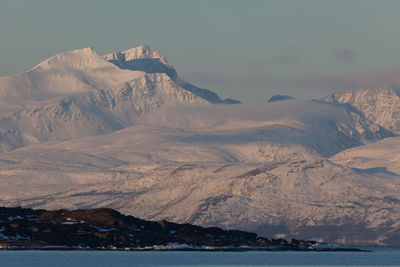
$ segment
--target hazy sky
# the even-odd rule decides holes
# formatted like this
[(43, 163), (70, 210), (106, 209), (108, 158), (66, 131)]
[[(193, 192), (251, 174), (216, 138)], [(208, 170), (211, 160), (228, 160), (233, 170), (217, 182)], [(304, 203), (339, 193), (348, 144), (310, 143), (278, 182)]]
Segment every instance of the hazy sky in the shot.
[(105, 0), (88, 1), (80, 0), (0, 0), (0, 76), (26, 71), (43, 60), (59, 52), (91, 46), (100, 54), (122, 50), (145, 44), (165, 55), (181, 76), (197, 86), (213, 90), (225, 98), (229, 97), (248, 102), (260, 102), (277, 93), (283, 93), (302, 98), (319, 98), (332, 90), (363, 87), (398, 86), (400, 80), (400, 1), (380, 0), (300, 0), (241, 1), (225, 0), (200, 1), (180, 0), (141, 1)]

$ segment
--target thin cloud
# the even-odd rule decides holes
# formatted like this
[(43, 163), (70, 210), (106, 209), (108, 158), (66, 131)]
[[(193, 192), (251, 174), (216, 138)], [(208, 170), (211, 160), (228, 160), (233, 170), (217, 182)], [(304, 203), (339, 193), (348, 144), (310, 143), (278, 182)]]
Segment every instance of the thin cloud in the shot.
[(399, 88), (400, 82), (400, 63), (380, 70), (361, 72), (353, 74), (327, 75), (309, 75), (292, 77), (288, 77), (267, 75), (260, 73), (256, 73), (243, 77), (231, 77), (206, 73), (185, 73), (183, 77), (189, 81), (201, 86), (202, 82), (212, 86), (225, 87), (233, 86), (237, 87), (240, 86), (244, 88), (285, 88), (289, 90), (298, 88), (318, 90), (340, 90), (366, 88), (393, 87)]
[(258, 65), (264, 65), (281, 64), (290, 64), (298, 61), (299, 59), (299, 55), (295, 53), (291, 53), (291, 54), (282, 55), (274, 57), (256, 62)]
[(395, 84), (400, 84), (400, 64), (399, 64), (380, 70), (363, 72), (352, 74), (330, 75), (314, 75), (291, 77), (279, 77), (260, 75), (255, 75), (249, 79), (250, 84), (253, 86), (278, 87), (277, 86), (288, 88), (299, 88), (322, 89), (333, 89), (338, 90), (349, 89), (368, 88), (391, 87)]
[(288, 49), (283, 53), (279, 55), (265, 59), (256, 61), (250, 62), (250, 65), (254, 65), (258, 66), (265, 65), (270, 65), (281, 64), (285, 65), (295, 63), (299, 61), (300, 57), (300, 51), (296, 49)]

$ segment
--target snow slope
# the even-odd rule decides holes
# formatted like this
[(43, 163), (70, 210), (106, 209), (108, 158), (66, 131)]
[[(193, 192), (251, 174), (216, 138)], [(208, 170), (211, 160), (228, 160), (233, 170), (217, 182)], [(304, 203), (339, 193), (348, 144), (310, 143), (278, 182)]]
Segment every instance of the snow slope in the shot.
[[(218, 105), (202, 107), (188, 107), (159, 109), (141, 117), (132, 126), (106, 134), (72, 139), (61, 142), (57, 139), (0, 154), (0, 164), (2, 168), (0, 175), (5, 183), (17, 183), (12, 191), (9, 186), (3, 187), (3, 198), (26, 193), (24, 180), (28, 180), (37, 185), (37, 190), (30, 189), (28, 194), (41, 195), (51, 189), (41, 187), (42, 179), (38, 184), (35, 177), (43, 177), (47, 184), (52, 184), (56, 187), (55, 191), (62, 191), (64, 185), (72, 186), (95, 182), (92, 178), (97, 176), (100, 182), (106, 175), (110, 179), (119, 174), (112, 170), (123, 165), (152, 166), (201, 162), (242, 163), (282, 162), (292, 160), (313, 160), (331, 156), (343, 150), (379, 139), (381, 135), (380, 131), (376, 132), (366, 127), (359, 130), (354, 124), (354, 120), (343, 107), (309, 101), (292, 100), (258, 105)], [(85, 127), (73, 129), (67, 126), (64, 132), (56, 130), (51, 131), (59, 138), (63, 136), (68, 137), (69, 131), (75, 130), (82, 135), (84, 129), (89, 128), (80, 117), (76, 123), (81, 123)], [(109, 119), (113, 124), (117, 121)]]
[(399, 227), (399, 206), (400, 186), (398, 176), (386, 174), (372, 175), (358, 173), (325, 160), (295, 160), (283, 162), (267, 162), (255, 164), (237, 163), (233, 164), (201, 163), (172, 164), (149, 167), (140, 171), (133, 166), (129, 165), (119, 167), (117, 171), (129, 173), (129, 177), (87, 185), (57, 194), (5, 202), (6, 204), (21, 205), (31, 207), (54, 208), (58, 207), (73, 208), (110, 207), (148, 219), (166, 219), (179, 222), (188, 222), (209, 226), (216, 225), (229, 229), (250, 229), (267, 236), (282, 235), (288, 238), (315, 238), (319, 234), (320, 238), (329, 242), (394, 244), (398, 243)]
[(29, 98), (52, 97), (59, 94), (66, 95), (104, 89), (116, 86), (139, 77), (144, 76), (145, 72), (136, 71), (122, 70), (105, 60), (100, 56), (91, 48), (85, 48), (61, 53), (46, 60), (36, 66), (28, 72), (0, 78), (0, 95), (3, 99), (7, 97), (17, 97), (25, 99)]
[(333, 156), (331, 160), (339, 164), (353, 168), (361, 169), (360, 171), (372, 173), (379, 172), (391, 172), (400, 175), (400, 137), (391, 137), (377, 142), (343, 151)]

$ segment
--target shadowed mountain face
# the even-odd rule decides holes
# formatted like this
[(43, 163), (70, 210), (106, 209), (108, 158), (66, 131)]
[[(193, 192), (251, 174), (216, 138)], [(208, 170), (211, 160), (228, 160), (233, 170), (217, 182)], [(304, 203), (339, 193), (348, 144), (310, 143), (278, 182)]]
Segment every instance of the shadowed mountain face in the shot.
[(146, 59), (137, 59), (129, 61), (120, 61), (110, 60), (110, 62), (118, 66), (122, 69), (127, 69), (132, 70), (143, 71), (147, 73), (166, 73), (171, 79), (176, 80), (177, 76), (177, 74), (175, 70), (171, 67), (169, 67), (161, 62), (160, 59), (150, 58)]
[(121, 52), (117, 52), (113, 53), (103, 56), (106, 60), (116, 65), (122, 69), (127, 69), (135, 71), (142, 71), (148, 73), (164, 73), (168, 75), (172, 80), (176, 80), (178, 75), (173, 67), (167, 63), (166, 59), (157, 52), (153, 51), (147, 46), (142, 46)]
[(200, 225), (258, 231), (282, 236), (295, 233), (296, 237), (310, 239), (317, 229), (322, 239), (334, 242), (374, 244), (400, 244), (397, 234), (398, 230), (400, 191), (396, 151), (397, 97), (391, 90), (364, 90), (335, 94), (320, 101), (306, 101), (294, 99), (261, 104), (217, 105), (223, 103), (237, 103), (233, 100), (222, 100), (213, 92), (192, 85), (180, 79), (174, 70), (160, 54), (143, 46), (101, 57), (90, 48), (65, 52), (46, 60), (25, 73), (0, 78), (0, 203), (10, 206), (24, 206), (49, 209), (76, 208), (111, 208), (146, 219), (196, 223)]
[(278, 101), (289, 100), (294, 98), (288, 95), (275, 95), (271, 97), (268, 101), (269, 103)]

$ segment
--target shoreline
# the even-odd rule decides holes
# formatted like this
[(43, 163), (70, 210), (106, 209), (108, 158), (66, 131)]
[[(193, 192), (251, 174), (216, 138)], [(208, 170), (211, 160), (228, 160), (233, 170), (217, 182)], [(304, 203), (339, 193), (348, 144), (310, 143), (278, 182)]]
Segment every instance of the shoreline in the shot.
[(114, 210), (105, 208), (82, 210), (38, 210), (16, 207), (12, 208), (0, 207), (0, 250), (87, 250), (158, 251), (228, 251), (232, 252), (251, 251), (348, 251), (358, 252), (368, 251), (359, 248), (309, 240), (293, 239), (289, 240), (281, 239), (268, 239), (251, 232), (236, 230), (226, 230), (216, 227), (204, 227), (188, 224), (179, 224), (166, 221), (147, 221), (131, 216), (124, 215)]
[(4, 247), (0, 248), (0, 251), (68, 251), (120, 251), (143, 252), (211, 252), (249, 252), (254, 251), (277, 252), (373, 252), (367, 249), (353, 248), (299, 248), (269, 247), (256, 247), (252, 248), (244, 247), (209, 247), (205, 248), (197, 247), (199, 248), (194, 247), (192, 248), (188, 247), (182, 248), (161, 248), (155, 247), (133, 248), (129, 247), (117, 248), (88, 248), (57, 246), (51, 246), (47, 247), (43, 246), (34, 247), (36, 246), (28, 247), (8, 247)]

